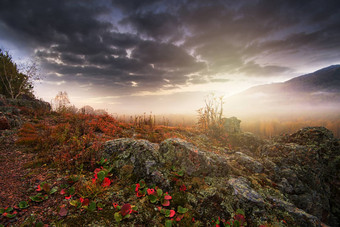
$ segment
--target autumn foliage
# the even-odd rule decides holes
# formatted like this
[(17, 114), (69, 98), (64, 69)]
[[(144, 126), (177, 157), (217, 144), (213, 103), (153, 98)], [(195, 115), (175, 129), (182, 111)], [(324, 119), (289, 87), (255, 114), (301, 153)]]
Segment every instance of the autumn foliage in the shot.
[(21, 145), (25, 145), (32, 149), (37, 153), (37, 157), (41, 163), (52, 163), (56, 165), (69, 168), (83, 164), (92, 166), (98, 156), (98, 152), (105, 141), (117, 138), (126, 137), (133, 137), (137, 139), (144, 139), (158, 143), (168, 138), (177, 137), (186, 139), (185, 134), (191, 130), (178, 127), (170, 127), (158, 125), (141, 124), (125, 123), (117, 120), (113, 117), (109, 115), (93, 115), (77, 113), (57, 113), (55, 112), (42, 120), (38, 120), (25, 123), (19, 131), (18, 136), (17, 144)]
[(124, 126), (109, 115), (96, 116), (80, 114), (62, 113), (42, 122), (36, 123), (25, 123), (19, 133), (19, 138), (16, 143), (30, 146), (38, 153), (38, 157), (43, 158), (45, 162), (49, 163), (53, 162), (57, 164), (67, 164), (67, 166), (77, 164), (94, 162), (95, 157), (103, 142), (109, 139), (116, 138)]

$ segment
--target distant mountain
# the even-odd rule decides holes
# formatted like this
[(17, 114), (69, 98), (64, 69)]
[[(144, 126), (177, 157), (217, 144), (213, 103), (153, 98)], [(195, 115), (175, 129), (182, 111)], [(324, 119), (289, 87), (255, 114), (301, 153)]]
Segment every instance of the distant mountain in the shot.
[(312, 73), (296, 77), (292, 79), (282, 83), (276, 83), (264, 85), (255, 86), (240, 94), (252, 94), (258, 92), (270, 93), (285, 92), (283, 93), (292, 92), (296, 93), (327, 92), (331, 92), (340, 93), (340, 65), (333, 65), (328, 67), (321, 69)]
[(250, 107), (252, 112), (260, 113), (274, 111), (281, 113), (286, 112), (295, 112), (314, 111), (320, 113), (324, 111), (333, 111), (340, 110), (340, 65), (333, 65), (308, 74), (296, 77), (285, 82), (255, 86), (243, 92), (233, 96), (226, 100), (226, 104), (241, 113)]

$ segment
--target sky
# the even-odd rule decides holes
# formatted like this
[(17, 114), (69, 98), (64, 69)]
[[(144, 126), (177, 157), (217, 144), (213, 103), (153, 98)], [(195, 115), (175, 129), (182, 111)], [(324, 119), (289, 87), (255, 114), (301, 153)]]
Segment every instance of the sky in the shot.
[(72, 104), (81, 107), (87, 105), (114, 113), (138, 114), (151, 111), (156, 114), (174, 113), (191, 114), (203, 105), (206, 95), (213, 92), (218, 96), (223, 95), (227, 98), (252, 86), (284, 81), (340, 62), (340, 1), (336, 0), (208, 0), (86, 0), (0, 0), (0, 48), (9, 51), (16, 62), (24, 62), (34, 59), (39, 63), (40, 73), (43, 79), (35, 85), (35, 96), (49, 102), (54, 98), (59, 91), (66, 91)]

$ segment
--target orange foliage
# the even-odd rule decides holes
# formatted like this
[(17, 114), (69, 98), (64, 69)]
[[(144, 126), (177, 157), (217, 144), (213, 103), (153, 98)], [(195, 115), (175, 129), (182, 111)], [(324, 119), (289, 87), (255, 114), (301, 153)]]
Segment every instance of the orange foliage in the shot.
[[(37, 157), (44, 160), (47, 163), (53, 163), (58, 166), (70, 169), (81, 164), (94, 165), (98, 156), (98, 152), (101, 148), (103, 143), (108, 140), (124, 137), (129, 137), (137, 139), (145, 139), (155, 143), (159, 143), (168, 138), (181, 138), (190, 142), (194, 142), (196, 136), (202, 133), (198, 130), (193, 128), (175, 127), (170, 127), (161, 125), (157, 125), (147, 117), (142, 121), (132, 124), (120, 122), (111, 116), (107, 115), (96, 115), (65, 113), (54, 113), (45, 118), (44, 120), (38, 123), (25, 123), (19, 133), (18, 144), (22, 144), (32, 148), (37, 153)], [(210, 142), (219, 145), (224, 145), (228, 142), (226, 134), (216, 138), (211, 137)]]
[(122, 131), (121, 124), (112, 117), (107, 115), (99, 116), (80, 114), (63, 113), (54, 117), (56, 118), (49, 119), (49, 122), (45, 121), (42, 123), (35, 124), (29, 123), (24, 124), (19, 134), (18, 144), (28, 145), (38, 152), (38, 156), (45, 158), (45, 161), (63, 165), (65, 164), (69, 167), (75, 164), (88, 163), (93, 163), (95, 159), (96, 154), (101, 147), (102, 143), (106, 140), (118, 137), (118, 133)]

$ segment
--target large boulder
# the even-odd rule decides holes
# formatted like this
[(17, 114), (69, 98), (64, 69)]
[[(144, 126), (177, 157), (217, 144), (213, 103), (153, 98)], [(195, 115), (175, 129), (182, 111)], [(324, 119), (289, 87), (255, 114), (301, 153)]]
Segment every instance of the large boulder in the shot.
[(9, 99), (2, 95), (0, 95), (0, 130), (16, 128), (21, 126), (23, 121), (22, 115), (32, 114), (40, 114), (50, 112), (51, 108), (50, 104), (41, 100), (33, 99), (34, 98), (26, 99)]
[(339, 140), (335, 138), (329, 130), (323, 127), (308, 127), (300, 130), (295, 133), (278, 138), (275, 143), (263, 145), (257, 150), (257, 155), (267, 161), (266, 165), (271, 162), (275, 171), (267, 172), (269, 178), (275, 182), (280, 190), (294, 205), (310, 214), (315, 216), (324, 222), (333, 226), (339, 225), (340, 209), (340, 191), (339, 187), (340, 177), (340, 151)]
[(332, 132), (326, 128), (324, 127), (305, 127), (292, 134), (280, 137), (279, 137), (278, 141), (285, 143), (295, 143), (301, 145), (319, 145), (331, 142), (335, 141), (334, 140), (334, 136)]
[(259, 173), (263, 172), (264, 168), (262, 164), (263, 163), (261, 163), (253, 158), (241, 152), (236, 152), (233, 156), (234, 159), (241, 165), (242, 165), (250, 171), (254, 173)]
[(240, 133), (241, 131), (240, 125), (241, 121), (242, 120), (240, 120), (235, 117), (232, 117), (228, 118), (223, 118), (222, 121), (223, 119), (223, 124), (224, 128), (227, 133)]
[[(304, 178), (307, 174), (298, 168), (298, 164), (306, 151), (304, 146), (295, 144), (274, 144), (261, 147), (260, 152), (253, 157), (241, 152), (230, 154), (219, 155), (201, 150), (192, 144), (182, 139), (174, 138), (165, 140), (159, 144), (152, 143), (148, 141), (126, 138), (107, 141), (101, 156), (110, 160), (114, 168), (115, 174), (129, 184), (144, 178), (148, 185), (156, 185), (170, 193), (173, 198), (171, 205), (176, 206), (185, 206), (196, 212), (205, 223), (209, 223), (212, 217), (231, 218), (236, 209), (241, 208), (245, 211), (248, 219), (251, 223), (258, 225), (265, 223), (275, 223), (271, 220), (281, 217), (291, 224), (298, 224), (302, 226), (320, 226), (322, 215), (320, 211), (329, 210), (332, 205), (328, 202), (331, 191), (322, 185), (317, 188), (312, 188), (315, 179), (313, 173), (309, 184)], [(246, 172), (236, 171), (232, 163), (247, 170)], [(186, 185), (188, 192), (184, 193), (179, 189), (182, 185)], [(283, 150), (275, 153), (274, 149), (280, 148)], [(320, 189), (326, 189), (325, 193), (321, 195)], [(262, 159), (258, 159), (261, 155), (266, 156)], [(316, 169), (321, 170), (319, 166), (315, 166)], [(178, 175), (180, 170), (183, 175)]]
[(229, 134), (228, 137), (228, 141), (234, 149), (241, 148), (243, 149), (247, 149), (254, 153), (257, 149), (259, 147), (267, 143), (265, 140), (263, 140), (257, 136), (252, 133), (248, 132), (241, 132), (239, 133)]
[(144, 140), (139, 140), (128, 138), (124, 138), (122, 139), (117, 139), (106, 142), (103, 150), (102, 157), (107, 158), (113, 161), (113, 166), (122, 177), (127, 172), (127, 168), (131, 170), (130, 178), (139, 179), (144, 179), (148, 181), (165, 187), (169, 187), (169, 180), (171, 177), (171, 171), (175, 169), (182, 172), (188, 176), (192, 177), (217, 176), (227, 176), (229, 169), (225, 161), (225, 158), (217, 155), (200, 150), (192, 144), (177, 138), (164, 140), (160, 145)]
[(283, 199), (270, 195), (270, 193), (257, 192), (251, 185), (252, 185), (250, 181), (244, 177), (231, 177), (227, 182), (227, 186), (232, 188), (234, 197), (233, 200), (233, 204), (238, 204), (250, 214), (248, 217), (251, 218), (253, 223), (261, 223), (266, 220), (269, 216), (273, 216), (278, 219), (281, 218), (289, 220), (294, 220), (294, 224), (301, 226), (309, 227), (310, 226), (317, 227), (321, 226), (321, 222), (318, 217), (309, 214), (303, 210), (298, 208), (292, 203), (283, 200)]
[(228, 165), (226, 163), (226, 159), (223, 157), (215, 154), (200, 150), (192, 144), (185, 141), (181, 139), (176, 138), (172, 138), (164, 141), (160, 144), (160, 158), (161, 164), (165, 167), (169, 167), (173, 166), (178, 169), (182, 169), (184, 172), (190, 176), (213, 176), (218, 177), (223, 176), (227, 176), (229, 169)]
[(237, 177), (239, 178), (231, 178), (228, 180), (228, 184), (232, 187), (234, 191), (234, 195), (238, 197), (243, 203), (251, 203), (251, 204), (263, 207), (265, 206), (265, 202), (261, 195), (256, 192), (255, 190), (250, 187), (250, 183), (249, 182), (246, 178), (242, 177)]
[(281, 209), (293, 217), (296, 223), (296, 225), (305, 227), (316, 226), (322, 226), (322, 224), (318, 218), (317, 217), (307, 213), (303, 210), (298, 208), (293, 204), (289, 202), (273, 197), (269, 197), (268, 200), (269, 200), (274, 204), (275, 204), (276, 209)]
[(106, 142), (104, 148), (103, 157), (112, 160), (113, 166), (116, 170), (120, 177), (127, 180), (131, 178), (130, 180), (135, 181), (138, 179), (144, 179), (150, 182), (167, 187), (169, 183), (162, 172), (159, 163), (160, 163), (159, 152), (158, 154), (159, 145), (150, 142), (146, 140), (137, 140), (129, 138), (124, 138), (120, 139), (117, 139)]
[(36, 99), (7, 99), (8, 104), (12, 106), (30, 108), (28, 109), (32, 109), (37, 112), (37, 111), (44, 112), (49, 112), (51, 111), (51, 107), (50, 103), (46, 102), (42, 100)]

